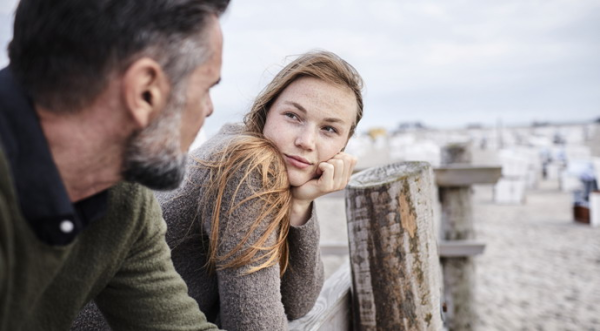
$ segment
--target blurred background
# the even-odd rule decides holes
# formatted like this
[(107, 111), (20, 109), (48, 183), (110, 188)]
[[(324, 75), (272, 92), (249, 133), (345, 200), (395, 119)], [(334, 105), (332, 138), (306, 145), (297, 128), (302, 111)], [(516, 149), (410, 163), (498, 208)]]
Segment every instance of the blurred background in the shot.
[[(325, 49), (337, 53), (356, 67), (366, 81), (365, 114), (358, 130), (365, 131), (373, 127), (383, 127), (390, 130), (405, 122), (419, 122), (425, 126), (437, 128), (458, 128), (469, 124), (496, 125), (500, 120), (504, 125), (529, 124), (534, 121), (588, 121), (600, 116), (600, 4), (598, 0), (499, 1), (484, 0), (414, 1), (380, 0), (371, 1), (345, 0), (328, 0), (280, 1), (268, 0), (238, 1), (234, 0), (222, 21), (225, 39), (222, 82), (213, 92), (216, 111), (204, 128), (208, 136), (215, 133), (225, 122), (240, 120), (253, 98), (291, 56), (313, 49)], [(0, 0), (0, 66), (7, 63), (5, 48), (12, 35), (12, 15), (17, 0)]]
[[(207, 121), (194, 146), (216, 133), (224, 123), (241, 120), (255, 96), (280, 69), (296, 55), (314, 49), (334, 51), (357, 68), (366, 83), (364, 117), (346, 150), (360, 157), (358, 167), (362, 169), (398, 161), (425, 160), (437, 168), (444, 166), (443, 148), (459, 144), (468, 149), (474, 169), (480, 166), (499, 166), (502, 174), (493, 184), (472, 184), (473, 232), (486, 250), (473, 258), (475, 268), (472, 327), (481, 330), (600, 330), (600, 194), (597, 183), (600, 176), (600, 0), (480, 0), (415, 1), (395, 0), (358, 1), (354, 0), (302, 1), (234, 0), (222, 20), (225, 41), (222, 81), (212, 92), (216, 111)], [(319, 200), (317, 206), (322, 223), (322, 246), (347, 247), (344, 197), (336, 195)], [(0, 0), (0, 67), (8, 63), (5, 49), (12, 36), (12, 17), (17, 0)], [(336, 253), (323, 257), (330, 275), (349, 255)], [(434, 211), (438, 223), (442, 222), (440, 201)]]

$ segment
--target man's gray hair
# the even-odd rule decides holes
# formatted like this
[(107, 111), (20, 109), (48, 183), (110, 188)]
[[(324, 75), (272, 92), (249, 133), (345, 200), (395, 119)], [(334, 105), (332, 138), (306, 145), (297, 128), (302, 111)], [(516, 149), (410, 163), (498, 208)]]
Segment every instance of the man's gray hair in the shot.
[(74, 111), (92, 102), (105, 88), (113, 75), (122, 73), (131, 63), (143, 56), (148, 56), (160, 63), (172, 84), (177, 85), (196, 67), (209, 57), (207, 46), (207, 26), (212, 18), (220, 16), (228, 6), (229, 0), (54, 0), (21, 0), (15, 15), (14, 36), (9, 46), (10, 67), (14, 74), (28, 91), (36, 103), (52, 111)]

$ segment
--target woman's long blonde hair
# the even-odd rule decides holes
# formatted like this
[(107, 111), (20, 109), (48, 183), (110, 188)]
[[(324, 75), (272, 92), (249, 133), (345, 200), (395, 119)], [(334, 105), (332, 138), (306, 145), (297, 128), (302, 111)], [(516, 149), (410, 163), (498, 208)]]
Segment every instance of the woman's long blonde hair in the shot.
[[(293, 82), (302, 77), (312, 77), (343, 88), (348, 88), (354, 93), (357, 102), (356, 119), (351, 128), (348, 138), (352, 135), (363, 114), (362, 79), (354, 67), (333, 53), (325, 51), (315, 51), (301, 55), (284, 67), (262, 91), (257, 97), (250, 111), (244, 118), (245, 132), (237, 137), (219, 154), (216, 162), (201, 162), (202, 165), (208, 167), (210, 171), (204, 202), (210, 202), (214, 209), (212, 217), (210, 240), (207, 264), (210, 270), (241, 267), (245, 265), (258, 263), (258, 265), (249, 269), (248, 274), (271, 266), (279, 262), (282, 276), (288, 265), (289, 249), (287, 240), (290, 224), (289, 219), (292, 197), (284, 161), (280, 153), (272, 142), (263, 137), (263, 133), (268, 111), (279, 95)], [(258, 198), (262, 206), (261, 212), (241, 242), (225, 255), (218, 255), (217, 250), (219, 243), (219, 223), (224, 193), (227, 185), (240, 170), (244, 174), (243, 179), (237, 186), (231, 199), (232, 205), (225, 207), (229, 214), (243, 203)], [(261, 190), (234, 206), (233, 202), (242, 184), (254, 172), (261, 180)], [(265, 231), (254, 244), (242, 251), (245, 243), (264, 220), (268, 221)], [(273, 245), (265, 246), (266, 241), (279, 228), (276, 241)]]

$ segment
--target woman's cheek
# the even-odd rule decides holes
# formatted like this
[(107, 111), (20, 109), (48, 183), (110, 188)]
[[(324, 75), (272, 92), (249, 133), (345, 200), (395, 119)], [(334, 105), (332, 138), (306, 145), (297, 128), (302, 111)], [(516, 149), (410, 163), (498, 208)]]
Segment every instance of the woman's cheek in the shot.
[(304, 174), (300, 174), (291, 170), (286, 171), (288, 175), (288, 179), (291, 186), (296, 187), (301, 186), (307, 182), (311, 179), (306, 173)]

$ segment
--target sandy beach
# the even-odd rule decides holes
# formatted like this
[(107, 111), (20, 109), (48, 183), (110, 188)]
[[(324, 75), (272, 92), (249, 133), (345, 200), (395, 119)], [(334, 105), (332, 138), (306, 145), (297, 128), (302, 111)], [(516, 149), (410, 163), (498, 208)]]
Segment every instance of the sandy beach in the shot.
[(571, 194), (559, 191), (557, 181), (542, 181), (538, 189), (528, 191), (524, 205), (500, 205), (492, 203), (492, 191), (490, 186), (480, 186), (474, 188), (474, 214), (478, 239), (487, 243), (484, 254), (476, 258), (476, 296), (478, 319), (477, 324), (480, 330), (600, 330), (600, 228), (573, 222)]
[[(486, 243), (485, 253), (475, 258), (477, 279), (475, 294), (477, 317), (475, 324), (479, 330), (600, 330), (600, 227), (594, 228), (573, 221), (571, 194), (560, 191), (557, 181), (542, 181), (537, 189), (527, 191), (525, 204), (519, 205), (503, 205), (492, 202), (492, 185), (473, 187), (474, 216), (477, 239)], [(342, 194), (323, 197), (317, 201), (317, 210), (321, 224), (321, 242), (338, 242), (347, 240), (344, 200)], [(326, 274), (331, 274), (348, 256), (325, 255)]]

